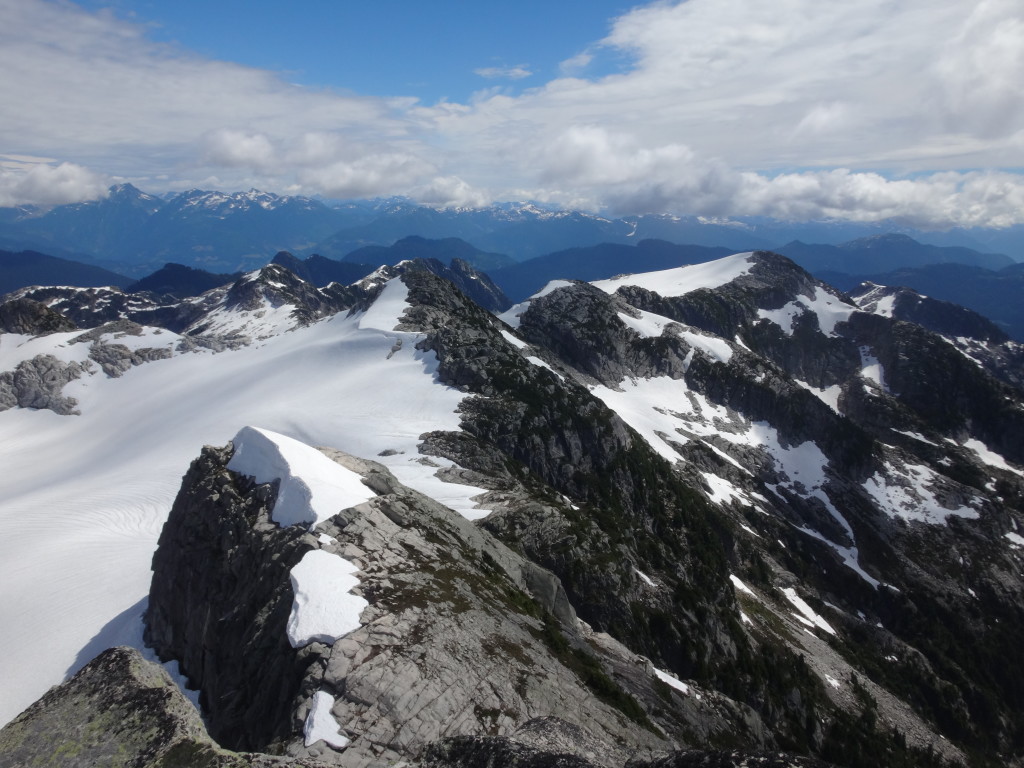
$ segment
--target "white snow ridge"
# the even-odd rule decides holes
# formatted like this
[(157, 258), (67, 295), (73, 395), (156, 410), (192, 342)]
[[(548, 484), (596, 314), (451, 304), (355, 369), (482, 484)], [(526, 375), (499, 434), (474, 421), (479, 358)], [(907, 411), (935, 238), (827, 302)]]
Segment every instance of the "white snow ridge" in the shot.
[(252, 477), (260, 484), (280, 480), (278, 496), (271, 517), (281, 526), (307, 523), (314, 527), (342, 510), (366, 501), (377, 494), (363, 484), (359, 475), (333, 461), (319, 451), (294, 439), (269, 431), (246, 426), (233, 439), (235, 452), (227, 468)]

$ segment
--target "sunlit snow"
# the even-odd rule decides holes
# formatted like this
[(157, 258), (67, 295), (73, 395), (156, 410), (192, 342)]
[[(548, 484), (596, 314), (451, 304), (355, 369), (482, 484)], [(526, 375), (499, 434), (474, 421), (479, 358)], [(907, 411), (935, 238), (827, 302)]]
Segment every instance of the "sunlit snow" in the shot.
[(964, 446), (976, 454), (984, 463), (1016, 474), (1020, 476), (1024, 477), (1024, 472), (1013, 467), (1008, 463), (1002, 455), (996, 453), (990, 449), (984, 443), (979, 440), (973, 438), (964, 442)]
[(951, 515), (971, 519), (979, 517), (978, 510), (968, 506), (947, 507), (941, 503), (933, 488), (941, 478), (927, 466), (910, 464), (897, 465), (887, 462), (885, 474), (878, 472), (863, 483), (863, 487), (884, 512), (892, 516), (908, 520), (935, 524), (942, 523)]
[(654, 667), (654, 672), (657, 677), (668, 685), (684, 694), (689, 694), (689, 686), (681, 681), (670, 673)]
[(889, 391), (885, 381), (884, 370), (879, 360), (872, 353), (869, 347), (863, 346), (859, 348), (862, 368), (861, 374), (864, 378), (870, 380), (880, 389), (884, 392)]
[(332, 713), (335, 698), (323, 691), (318, 691), (314, 696), (311, 703), (311, 707), (304, 724), (304, 745), (308, 747), (321, 740), (333, 747), (340, 748), (348, 747), (349, 739), (340, 733), (340, 727)]
[(836, 631), (801, 598), (797, 595), (795, 589), (791, 588), (785, 588), (783, 593), (787, 599), (800, 613), (792, 615), (811, 626), (816, 626), (833, 635), (836, 635)]
[(283, 526), (306, 523), (314, 527), (342, 510), (367, 500), (376, 494), (362, 483), (360, 475), (334, 462), (319, 451), (298, 441), (276, 433), (246, 426), (233, 439), (235, 451), (228, 465), (229, 469), (251, 477), (260, 484), (280, 480), (276, 502), (271, 514), (273, 520)]
[(758, 316), (779, 325), (785, 334), (791, 336), (794, 331), (793, 323), (796, 318), (808, 312), (814, 313), (817, 317), (820, 332), (828, 336), (834, 336), (836, 327), (839, 323), (847, 321), (856, 308), (848, 304), (821, 286), (816, 286), (813, 297), (800, 296), (778, 309), (772, 310), (758, 309)]
[(311, 550), (289, 571), (294, 598), (287, 626), (287, 635), (292, 647), (299, 648), (315, 641), (329, 645), (360, 626), (359, 615), (369, 605), (365, 599), (350, 592), (360, 582), (354, 574), (359, 570), (354, 564), (338, 555), (322, 550)]
[(595, 281), (593, 285), (608, 293), (612, 293), (624, 286), (637, 286), (666, 297), (681, 296), (698, 289), (712, 289), (720, 287), (749, 272), (753, 265), (751, 252), (744, 252), (709, 262), (652, 272), (616, 277), (605, 280)]

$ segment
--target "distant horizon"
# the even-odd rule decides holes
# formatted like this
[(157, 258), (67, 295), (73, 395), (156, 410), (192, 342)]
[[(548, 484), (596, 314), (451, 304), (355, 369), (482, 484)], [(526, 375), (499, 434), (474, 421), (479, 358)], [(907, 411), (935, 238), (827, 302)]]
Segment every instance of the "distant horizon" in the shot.
[[(125, 181), (110, 185), (107, 191), (111, 192), (120, 187), (130, 187), (142, 194), (166, 202), (179, 196), (194, 192), (232, 196), (254, 192), (280, 198), (308, 199), (330, 207), (343, 205), (400, 203), (441, 212), (468, 212), (519, 206), (536, 208), (551, 213), (576, 213), (600, 219), (625, 221), (647, 217), (669, 219), (675, 221), (695, 220), (703, 224), (726, 226), (733, 224), (747, 225), (753, 222), (772, 223), (791, 226), (808, 225), (843, 225), (841, 226), (887, 229), (877, 234), (905, 234), (897, 230), (909, 230), (921, 235), (949, 233), (955, 231), (1011, 232), (1024, 229), (1024, 223), (1000, 227), (948, 225), (949, 226), (919, 227), (896, 218), (868, 221), (855, 221), (838, 217), (825, 217), (814, 219), (785, 219), (762, 215), (708, 216), (693, 214), (656, 211), (638, 214), (617, 214), (613, 212), (561, 207), (554, 203), (527, 199), (511, 200), (497, 200), (474, 206), (443, 206), (420, 202), (406, 195), (395, 195), (355, 198), (330, 198), (320, 194), (309, 195), (281, 193), (254, 187), (233, 190), (195, 187), (181, 190), (169, 190), (162, 193), (150, 192), (131, 182)], [(60, 203), (49, 205), (27, 205), (44, 215), (55, 208), (79, 203)], [(93, 203), (108, 199), (108, 194), (81, 202)], [(0, 209), (18, 207), (0, 205)]]

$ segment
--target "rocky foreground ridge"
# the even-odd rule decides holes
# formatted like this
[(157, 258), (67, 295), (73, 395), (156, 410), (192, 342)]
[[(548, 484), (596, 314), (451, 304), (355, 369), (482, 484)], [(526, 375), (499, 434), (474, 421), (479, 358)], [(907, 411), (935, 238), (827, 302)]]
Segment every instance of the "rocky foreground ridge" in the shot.
[[(320, 454), (357, 477), (370, 496), (319, 519), (284, 525), (274, 517), (284, 479), (256, 480), (231, 467), (236, 445), (206, 448), (187, 473), (157, 550), (147, 623), (149, 643), (166, 659), (176, 659), (201, 697), (208, 729), (221, 748), (348, 767), (408, 761), (432, 765), (816, 765), (1021, 765), (1024, 752), (1024, 670), (1016, 652), (1024, 619), (1021, 566), (1024, 433), (1019, 347), (966, 311), (867, 286), (857, 298), (840, 294), (778, 255), (759, 252), (665, 273), (556, 285), (498, 317), (473, 302), (439, 269), (388, 268), (353, 286), (316, 290), (277, 265), (190, 305), (206, 307), (202, 318), (174, 328), (174, 350), (224, 350), (337, 314), (366, 312), (386, 281), (402, 281), (406, 305), (396, 329), (415, 334), (417, 353), (436, 356), (437, 383), (461, 391), (459, 425), (422, 434), (419, 457), (446, 480), (482, 489), (475, 501), (490, 513), (473, 522), (401, 482), (381, 463), (325, 448)], [(362, 600), (356, 628), (306, 639), (290, 635), (296, 598), (306, 592), (291, 576), (308, 555), (349, 561), (357, 583), (344, 593)], [(61, 328), (49, 310), (82, 325), (82, 314), (51, 301), (9, 314)], [(329, 739), (308, 737), (327, 716), (335, 725)]]

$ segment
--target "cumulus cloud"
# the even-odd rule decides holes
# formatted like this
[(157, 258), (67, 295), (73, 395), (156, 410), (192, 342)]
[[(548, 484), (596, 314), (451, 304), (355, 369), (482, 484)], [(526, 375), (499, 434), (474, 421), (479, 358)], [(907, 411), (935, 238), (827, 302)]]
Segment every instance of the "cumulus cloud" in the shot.
[(412, 154), (396, 152), (364, 155), (353, 160), (338, 160), (327, 165), (304, 168), (298, 174), (299, 184), (305, 193), (317, 192), (334, 198), (352, 198), (369, 197), (389, 193), (397, 189), (407, 189), (437, 171), (433, 165)]
[(204, 159), (211, 164), (232, 167), (239, 167), (257, 169), (269, 169), (276, 163), (276, 151), (268, 136), (264, 134), (221, 128), (208, 133), (203, 140), (205, 146)]
[(32, 164), (27, 170), (23, 168), (15, 170), (0, 168), (0, 206), (9, 206), (28, 204), (47, 206), (82, 202), (106, 197), (111, 180), (78, 165), (64, 162), (55, 166), (47, 164)]
[(410, 190), (410, 195), (425, 205), (441, 209), (456, 208), (480, 208), (494, 202), (485, 191), (475, 188), (462, 179), (455, 176), (434, 177), (427, 183)]

